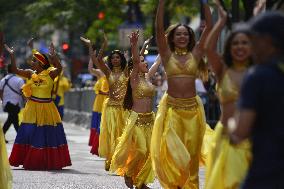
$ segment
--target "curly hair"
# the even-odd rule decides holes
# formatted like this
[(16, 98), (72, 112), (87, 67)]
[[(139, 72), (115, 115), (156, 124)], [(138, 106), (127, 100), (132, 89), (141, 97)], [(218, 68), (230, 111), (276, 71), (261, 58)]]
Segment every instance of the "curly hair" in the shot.
[(124, 70), (125, 66), (126, 68), (127, 63), (126, 59), (123, 53), (119, 50), (114, 50), (108, 55), (107, 62), (107, 63), (110, 69), (113, 70), (113, 66), (111, 62), (112, 57), (114, 54), (118, 54), (119, 55), (121, 60), (120, 65), (122, 70)]
[[(248, 31), (244, 28), (237, 28), (230, 33), (225, 42), (224, 49), (223, 57), (224, 61), (225, 64), (230, 68), (233, 64), (233, 59), (231, 54), (231, 50), (232, 42), (236, 35), (239, 34), (244, 34), (250, 38), (251, 35), (249, 31)], [(250, 56), (249, 65), (253, 64), (252, 63), (252, 59)]]
[(189, 42), (187, 46), (188, 51), (192, 51), (192, 50), (194, 47), (196, 43), (194, 31), (188, 26), (184, 24), (179, 24), (181, 23), (177, 24), (169, 26), (170, 27), (166, 30), (167, 36), (166, 34), (170, 50), (173, 51), (175, 50), (175, 46), (173, 41), (175, 32), (178, 27), (182, 26), (186, 28), (188, 32), (189, 36)]

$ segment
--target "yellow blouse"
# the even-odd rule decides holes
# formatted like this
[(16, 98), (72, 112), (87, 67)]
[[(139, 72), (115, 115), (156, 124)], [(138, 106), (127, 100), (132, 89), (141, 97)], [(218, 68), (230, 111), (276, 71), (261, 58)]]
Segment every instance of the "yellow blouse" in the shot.
[(49, 74), (49, 70), (45, 70), (43, 71), (37, 75), (33, 75), (32, 77), (31, 90), (31, 95), (38, 98), (51, 98), (51, 93), (53, 88), (53, 84), (54, 82), (52, 78), (51, 78)]
[(105, 93), (109, 92), (109, 87), (108, 82), (105, 76), (103, 77), (102, 77), (98, 80), (94, 86), (94, 90), (96, 94), (99, 94), (100, 91)]
[(155, 88), (151, 83), (147, 82), (145, 78), (142, 78), (145, 76), (141, 76), (139, 79), (139, 82), (137, 86), (134, 91), (133, 96), (135, 98), (141, 99), (142, 98), (152, 98), (155, 94)]
[(217, 90), (218, 96), (220, 100), (221, 103), (225, 103), (232, 102), (237, 100), (239, 96), (239, 89), (235, 83), (233, 82), (228, 73), (228, 71), (225, 71), (224, 75), (222, 79), (217, 85)]
[(165, 65), (165, 69), (168, 78), (175, 77), (195, 77), (197, 74), (198, 68), (198, 64), (190, 52), (191, 58), (189, 59), (183, 64), (174, 57), (174, 53), (172, 53), (168, 63)]

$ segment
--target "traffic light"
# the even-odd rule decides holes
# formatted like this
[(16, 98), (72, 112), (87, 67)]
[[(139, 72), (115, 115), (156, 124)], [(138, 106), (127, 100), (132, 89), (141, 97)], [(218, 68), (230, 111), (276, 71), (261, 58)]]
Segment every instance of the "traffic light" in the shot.
[(63, 45), (61, 46), (63, 53), (67, 53), (70, 47), (68, 43), (65, 42), (61, 44)]
[(101, 10), (98, 14), (98, 18), (99, 20), (103, 20), (105, 17), (105, 13), (102, 11)]

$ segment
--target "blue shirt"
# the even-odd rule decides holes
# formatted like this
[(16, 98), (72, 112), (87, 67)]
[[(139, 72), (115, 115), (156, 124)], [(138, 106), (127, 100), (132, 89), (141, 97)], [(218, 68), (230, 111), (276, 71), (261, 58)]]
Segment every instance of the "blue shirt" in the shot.
[(239, 105), (240, 109), (253, 110), (256, 114), (256, 120), (253, 127), (251, 135), (253, 159), (245, 183), (244, 188), (284, 188), (284, 129), (284, 69), (280, 70), (280, 65), (284, 66), (284, 63), (276, 60), (272, 60), (265, 64), (255, 66), (250, 69), (244, 79), (240, 95)]

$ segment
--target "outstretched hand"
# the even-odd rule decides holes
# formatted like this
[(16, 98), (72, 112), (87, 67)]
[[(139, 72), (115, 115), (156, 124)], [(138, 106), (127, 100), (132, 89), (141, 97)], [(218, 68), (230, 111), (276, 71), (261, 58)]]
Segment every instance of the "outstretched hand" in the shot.
[(10, 55), (13, 55), (14, 54), (14, 50), (12, 46), (11, 48), (6, 44), (4, 44), (5, 49), (7, 50)]
[(33, 45), (34, 39), (32, 36), (32, 38), (28, 40), (27, 45), (32, 49), (33, 49)]
[(224, 8), (220, 5), (221, 6), (217, 5), (218, 9), (219, 21), (223, 27), (226, 23), (227, 19), (227, 12), (223, 9)]
[(49, 48), (49, 53), (51, 56), (55, 56), (56, 54), (54, 45), (51, 41)]
[(87, 46), (91, 46), (91, 40), (87, 39), (89, 38), (80, 37), (80, 40), (84, 42)]
[(130, 40), (130, 45), (132, 46), (137, 45), (139, 36), (139, 30), (135, 31), (137, 32), (133, 32), (128, 36)]

